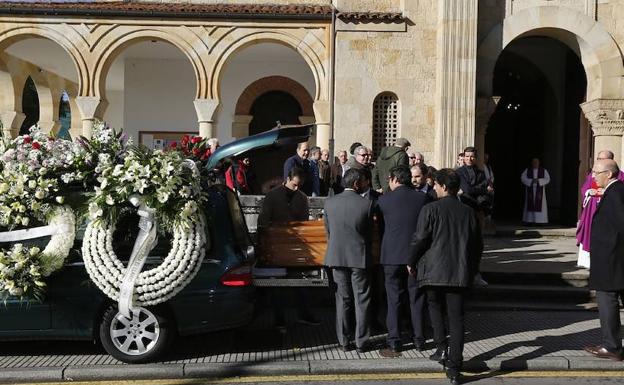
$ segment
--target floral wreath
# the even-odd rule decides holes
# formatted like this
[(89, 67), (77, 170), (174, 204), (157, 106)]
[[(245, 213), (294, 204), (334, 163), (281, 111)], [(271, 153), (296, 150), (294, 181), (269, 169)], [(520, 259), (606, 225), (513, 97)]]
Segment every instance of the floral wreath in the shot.
[[(69, 183), (82, 180), (84, 174), (78, 171), (76, 167), (77, 161), (82, 153), (82, 149), (70, 141), (55, 138), (40, 131), (38, 125), (30, 128), (30, 134), (20, 136), (10, 141), (2, 141), (0, 148), (0, 229), (0, 243), (14, 243), (10, 249), (0, 249), (0, 299), (6, 299), (10, 295), (41, 300), (44, 292), (45, 278), (61, 268), (74, 242), (76, 217), (72, 209), (64, 204), (66, 197), (64, 187)], [(28, 240), (50, 236), (50, 240), (42, 251), (39, 247), (28, 245)]]
[[(89, 213), (90, 221), (85, 232), (82, 251), (86, 269), (92, 280), (107, 296), (121, 304), (123, 299), (124, 286), (130, 286), (130, 305), (153, 305), (166, 301), (185, 287), (198, 272), (205, 253), (206, 238), (205, 231), (205, 220), (201, 208), (206, 198), (201, 188), (199, 171), (193, 161), (185, 159), (180, 151), (153, 151), (142, 148), (131, 148), (121, 164), (112, 164), (102, 167), (94, 195), (89, 202)], [(151, 239), (147, 236), (142, 239), (140, 232), (128, 266), (124, 266), (113, 249), (113, 236), (118, 218), (125, 211), (129, 211), (139, 206), (139, 213), (147, 226), (146, 234), (153, 231)], [(156, 227), (161, 232), (170, 232), (173, 236), (171, 249), (162, 263), (154, 268), (140, 272), (144, 262), (155, 241)], [(134, 257), (142, 260), (136, 267)], [(139, 227), (144, 230), (140, 222)]]

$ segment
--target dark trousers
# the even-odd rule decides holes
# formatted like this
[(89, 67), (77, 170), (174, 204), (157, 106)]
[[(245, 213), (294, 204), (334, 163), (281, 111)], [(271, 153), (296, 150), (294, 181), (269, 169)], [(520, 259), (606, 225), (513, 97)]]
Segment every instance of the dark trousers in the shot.
[(624, 290), (620, 291), (598, 291), (597, 289), (596, 293), (602, 336), (602, 346), (611, 352), (619, 352), (622, 348), (622, 339), (620, 335), (621, 323), (619, 309), (619, 299), (624, 300)]
[(401, 321), (402, 309), (404, 305), (408, 304), (409, 308), (412, 328), (412, 336), (414, 340), (424, 341), (423, 320), (423, 313), (425, 302), (425, 294), (423, 289), (419, 289), (417, 284), (416, 277), (409, 275), (405, 265), (384, 265), (385, 281), (388, 308), (387, 309), (386, 325), (388, 330), (387, 341), (388, 345), (393, 348), (399, 348), (401, 345)]
[[(460, 372), (463, 360), (464, 334), (464, 297), (466, 289), (453, 287), (434, 287), (430, 286), (426, 288), (428, 305), (432, 324), (434, 332), (434, 341), (439, 349), (444, 349), (448, 348), (448, 358), (446, 364), (449, 374), (456, 375)], [(444, 309), (446, 309), (448, 320), (450, 338), (447, 342), (447, 330), (445, 324)]]
[[(368, 273), (367, 269), (336, 267), (332, 268), (332, 276), (335, 283), (336, 317), (336, 332), (339, 343), (343, 346), (347, 346), (354, 335), (355, 334), (356, 347), (364, 347), (370, 336), (369, 310), (371, 295)], [(351, 315), (355, 309), (355, 333)]]

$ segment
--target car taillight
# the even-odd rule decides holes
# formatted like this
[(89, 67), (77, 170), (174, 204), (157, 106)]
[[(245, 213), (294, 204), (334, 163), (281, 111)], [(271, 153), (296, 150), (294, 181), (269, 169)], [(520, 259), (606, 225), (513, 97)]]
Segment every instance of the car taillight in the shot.
[(252, 266), (248, 265), (243, 265), (232, 269), (226, 272), (220, 279), (221, 284), (225, 286), (237, 286), (235, 287), (250, 286), (252, 283)]

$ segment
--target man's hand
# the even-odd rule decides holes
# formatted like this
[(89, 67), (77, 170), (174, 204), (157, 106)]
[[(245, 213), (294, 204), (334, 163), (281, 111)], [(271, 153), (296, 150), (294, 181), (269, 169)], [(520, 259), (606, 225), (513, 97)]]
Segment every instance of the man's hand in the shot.
[(383, 193), (383, 189), (381, 188), (379, 189), (378, 189), (375, 191), (381, 194)]
[(463, 194), (463, 190), (461, 189), (459, 189), (457, 195), (462, 195)]
[(416, 269), (413, 269), (410, 265), (406, 265), (407, 269), (409, 275), (414, 276), (416, 275)]
[(494, 190), (494, 188), (490, 185), (488, 185), (487, 188), (487, 192), (493, 192)]

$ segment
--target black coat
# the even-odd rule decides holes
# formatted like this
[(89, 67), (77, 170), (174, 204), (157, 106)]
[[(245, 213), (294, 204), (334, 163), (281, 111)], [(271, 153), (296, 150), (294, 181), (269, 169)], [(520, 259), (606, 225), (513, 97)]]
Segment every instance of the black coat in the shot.
[(424, 206), (420, 212), (416, 232), (412, 238), (409, 265), (418, 270), (417, 277), (419, 286), (438, 286), (469, 287), (477, 272), (483, 248), (483, 244), (479, 226), (474, 211), (468, 206), (462, 203), (455, 196), (449, 196)]
[(298, 154), (296, 154), (288, 158), (285, 162), (283, 166), (283, 177), (285, 182), (289, 173), (292, 168), (296, 167), (302, 169), (305, 175), (305, 179), (303, 184), (300, 188), (301, 191), (308, 196), (312, 196), (313, 188), (313, 180), (314, 176), (312, 170), (309, 160), (301, 158)]
[(381, 264), (388, 265), (406, 265), (409, 263), (411, 239), (416, 231), (418, 217), (422, 207), (427, 203), (427, 196), (423, 193), (414, 190), (406, 186), (402, 186), (381, 196), (378, 200), (379, 209), (383, 218), (384, 227), (384, 231), (381, 248)]
[(624, 182), (616, 181), (607, 188), (592, 219), (591, 236), (590, 242), (591, 246), (591, 258), (589, 284), (590, 289), (604, 291), (613, 291), (624, 290)]

